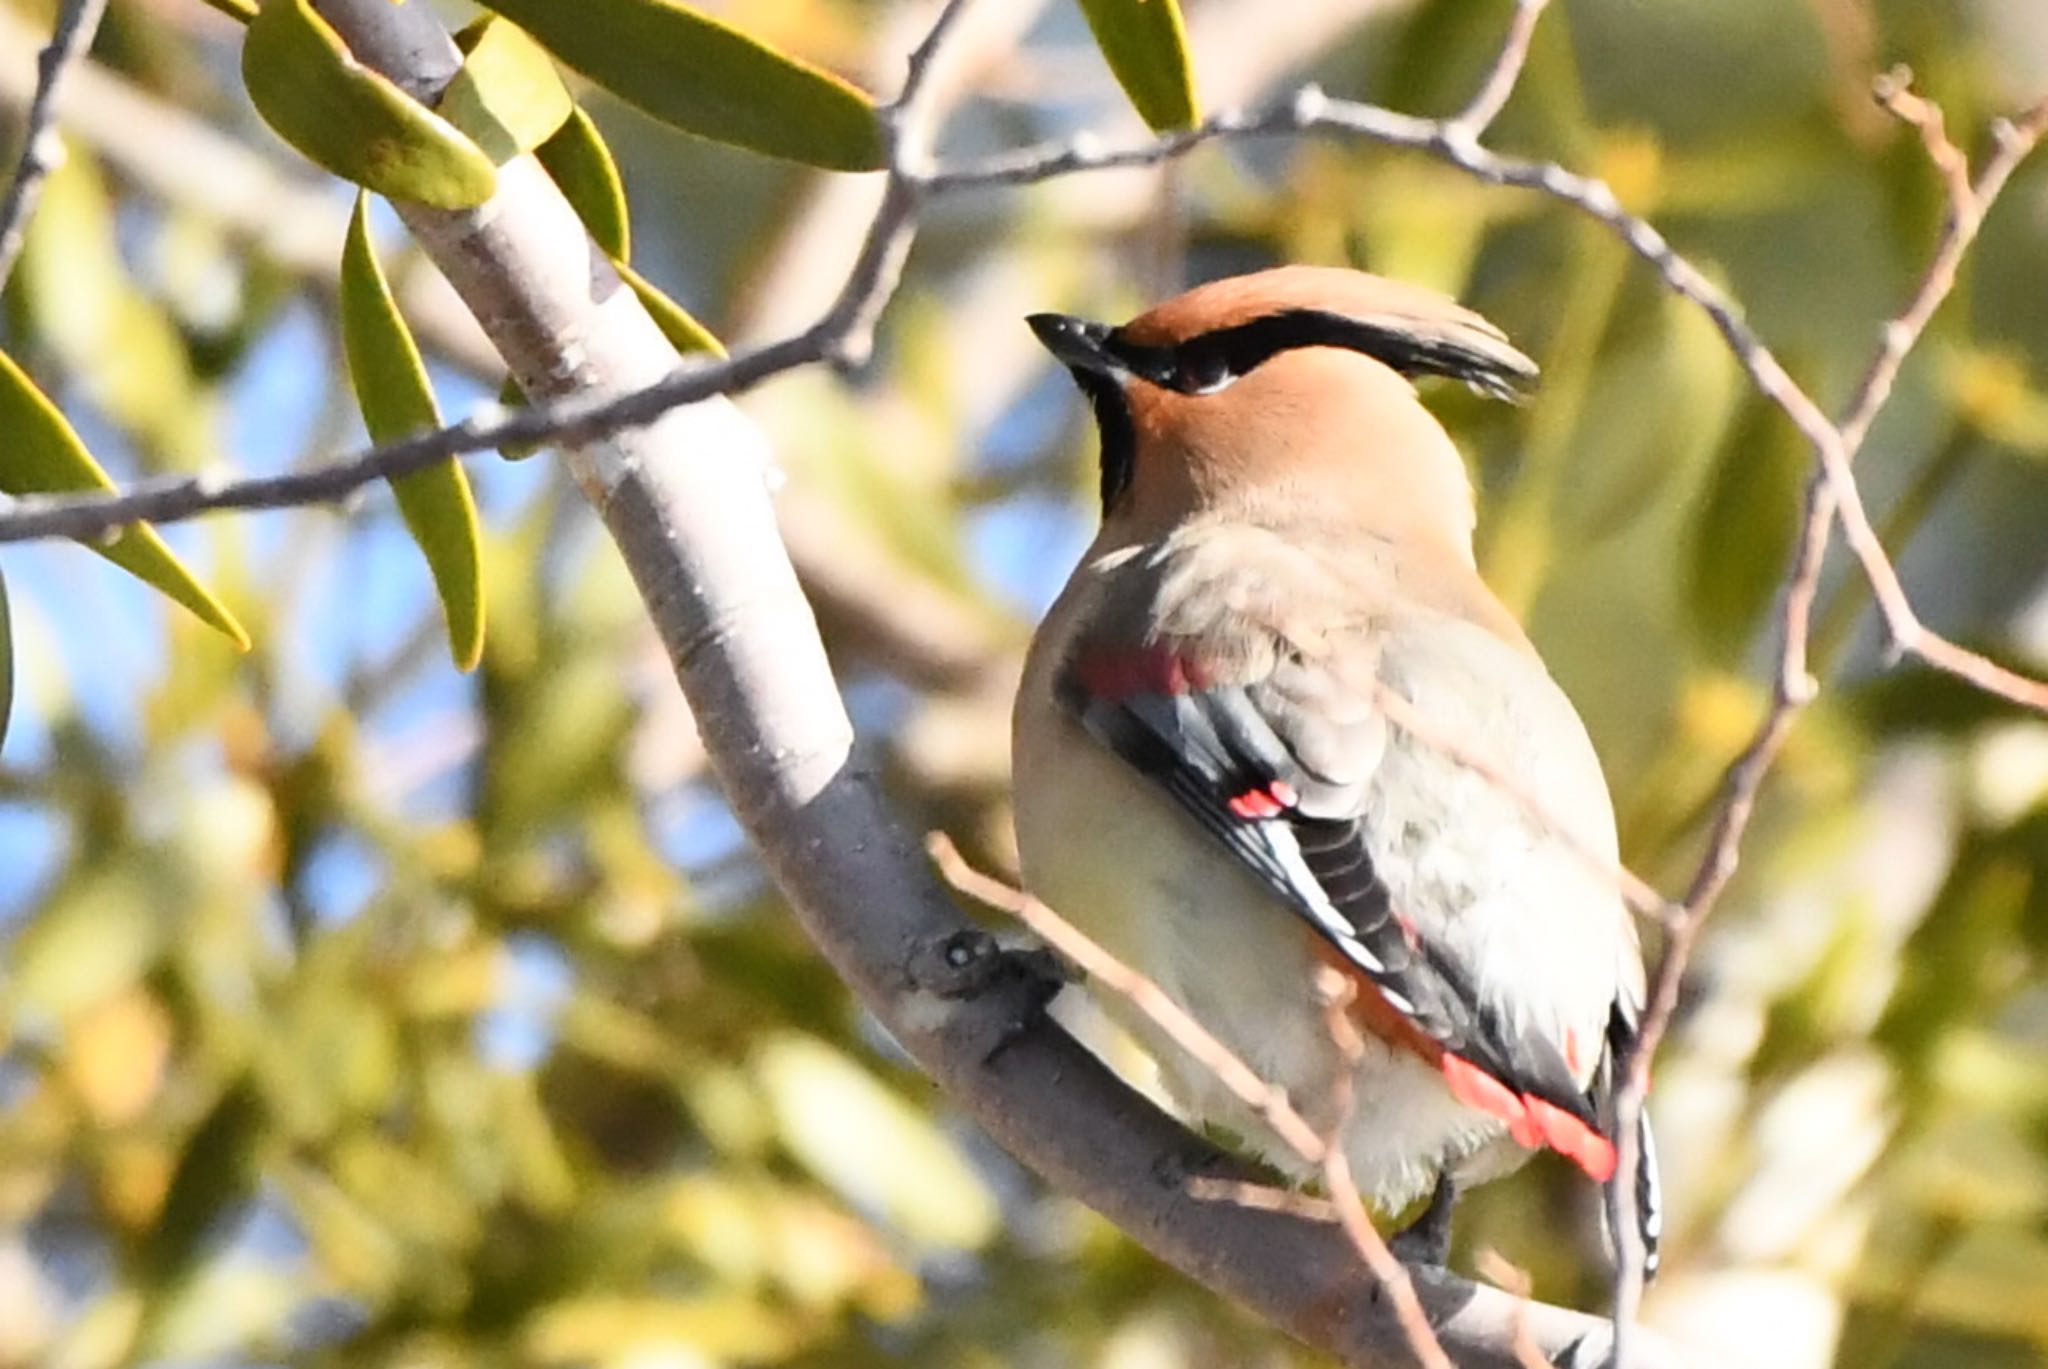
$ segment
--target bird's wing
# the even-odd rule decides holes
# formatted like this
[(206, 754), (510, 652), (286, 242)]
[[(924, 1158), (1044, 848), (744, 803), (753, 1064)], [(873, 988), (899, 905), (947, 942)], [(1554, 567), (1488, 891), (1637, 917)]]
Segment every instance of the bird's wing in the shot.
[(1084, 640), (1070, 653), (1055, 686), (1061, 705), (1087, 733), (1164, 792), (1231, 856), (1307, 922), (1415, 1031), (1416, 1041), (1461, 1100), (1503, 1120), (1522, 1145), (1550, 1145), (1602, 1182), (1612, 1175), (1616, 1154), (1597, 1107), (1559, 1043), (1512, 1013), (1497, 995), (1482, 994), (1451, 946), (1436, 943), (1392, 900), (1369, 851), (1369, 781), (1385, 744), (1386, 728), (1370, 690), (1269, 634), (1266, 647), (1248, 650), (1211, 632), (1159, 637), (1138, 646)]

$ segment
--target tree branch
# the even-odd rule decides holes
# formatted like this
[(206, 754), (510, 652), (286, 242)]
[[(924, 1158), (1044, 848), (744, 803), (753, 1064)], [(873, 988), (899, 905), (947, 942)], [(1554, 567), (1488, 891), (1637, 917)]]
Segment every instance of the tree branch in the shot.
[(1477, 143), (1489, 129), (1513, 93), (1526, 63), (1536, 28), (1550, 0), (1516, 0), (1516, 9), (1501, 47), (1479, 88), (1465, 108), (1447, 123), (1453, 136)]
[[(1357, 1258), (1388, 1292), (1407, 1344), (1417, 1360), (1431, 1369), (1451, 1369), (1418, 1291), (1416, 1281), (1441, 1272), (1404, 1269), (1370, 1223), (1343, 1147), (1336, 1142), (1353, 1115), (1355, 1070), (1365, 1044), (1345, 1010), (1356, 990), (1333, 970), (1315, 988), (1322, 999), (1329, 1036), (1346, 1066), (1338, 1071), (1329, 1097), (1331, 1123), (1319, 1134), (1281, 1089), (1263, 1078), (1151, 980), (1122, 961), (1039, 900), (971, 868), (947, 836), (933, 832), (926, 846), (946, 881), (965, 895), (1015, 916), (1048, 945), (1152, 1021), (1176, 1045), (1248, 1107), (1307, 1168), (1321, 1172), (1331, 1199), (1326, 1203), (1241, 1180), (1198, 1174), (1187, 1183), (1190, 1195), (1335, 1225), (1343, 1232)], [(1491, 1349), (1520, 1365), (1532, 1340), (1525, 1333)], [(1658, 1364), (1677, 1364), (1677, 1348), (1657, 1343)]]
[[(460, 214), (400, 206), (408, 225), (480, 317), (525, 389), (553, 411), (579, 414), (569, 465), (618, 544), (666, 647), (728, 800), (802, 922), (840, 973), (920, 1064), (1003, 1145), (1185, 1271), (1353, 1365), (1394, 1363), (1406, 1344), (1395, 1318), (1340, 1232), (1290, 1216), (1197, 1201), (1164, 1176), (1227, 1162), (1141, 1099), (1038, 1010), (1045, 988), (964, 921), (884, 804), (874, 778), (852, 763), (851, 732), (814, 625), (776, 531), (759, 463), (759, 435), (722, 399), (669, 410), (806, 360), (857, 351), (912, 231), (917, 149), (904, 147), (905, 130), (918, 129), (920, 73), (913, 72), (906, 99), (891, 107), (893, 184), (848, 287), (815, 329), (721, 365), (650, 381), (672, 358), (629, 293), (599, 272), (573, 213), (547, 178), (523, 159), (506, 166), (493, 202)], [(1447, 1277), (1427, 1276), (1417, 1290), (1446, 1350), (1470, 1369), (1512, 1365), (1518, 1324), (1567, 1364), (1597, 1364), (1610, 1337), (1604, 1322)], [(421, 51), (433, 22), (423, 7), (378, 0), (318, 0), (319, 9), (359, 52)], [(607, 405), (647, 404), (631, 428), (602, 427), (591, 417)], [(434, 439), (455, 445), (495, 440), (474, 430)], [(416, 449), (406, 458), (425, 463), (448, 450)], [(926, 46), (920, 61), (941, 61), (943, 46)]]
[[(572, 394), (503, 418), (479, 418), (367, 451), (328, 467), (289, 475), (238, 480), (209, 476), (142, 483), (114, 495), (31, 496), (0, 506), (0, 542), (59, 536), (99, 538), (137, 521), (175, 521), (213, 510), (289, 507), (337, 499), (368, 483), (423, 468), (443, 458), (509, 444), (578, 443), (654, 420), (674, 407), (744, 391), (781, 372), (820, 362), (857, 365), (871, 353), (873, 326), (893, 294), (924, 203), (974, 189), (1021, 186), (1093, 170), (1158, 165), (1210, 141), (1329, 132), (1429, 153), (1491, 184), (1532, 189), (1564, 202), (1606, 226), (1676, 292), (1706, 313), (1759, 392), (1782, 409), (1813, 447), (1837, 516), (1874, 592), (1894, 648), (2029, 709), (2048, 713), (2048, 684), (2020, 675), (1935, 633), (1920, 621), (1870, 521), (1850, 470), (1854, 449), (1744, 319), (1741, 308), (1646, 221), (1628, 212), (1605, 183), (1550, 162), (1506, 156), (1482, 147), (1466, 130), (1466, 114), (1435, 121), (1328, 96), (1313, 85), (1265, 108), (1220, 112), (1198, 127), (1120, 148), (1103, 146), (1092, 137), (983, 159), (964, 167), (927, 171), (921, 159), (897, 166), (841, 295), (816, 323), (801, 332), (715, 363), (687, 366), (621, 395)], [(2010, 127), (2011, 169), (2040, 136), (2024, 120)], [(1527, 45), (1508, 42), (1487, 79), (1520, 61)]]
[(62, 145), (54, 130), (57, 96), (67, 74), (89, 49), (103, 16), (106, 0), (65, 0), (57, 15), (51, 40), (38, 57), (38, 84), (26, 112), (21, 133), (22, 144), (15, 171), (0, 205), (0, 289), (7, 283), (22, 247), (28, 220), (32, 215), (44, 181), (62, 160)]
[[(1740, 850), (1764, 783), (1799, 715), (1819, 691), (1807, 665), (1813, 610), (1841, 484), (1826, 463), (1810, 477), (1805, 491), (1802, 527), (1779, 615), (1779, 650), (1770, 709), (1724, 781), (1724, 795), (1704, 856), (1666, 938), (1652, 981), (1648, 1007), (1615, 1104), (1620, 1145), (1621, 1264), (1614, 1315), (1625, 1326), (1641, 1296), (1643, 1255), (1633, 1223), (1636, 1121), (1648, 1091), (1649, 1065), (1676, 1011), (1683, 975), (1703, 922), (1737, 871)], [(1893, 73), (1877, 82), (1876, 99), (1895, 116), (1918, 129), (1950, 197), (1948, 219), (1927, 267), (1903, 310), (1880, 329), (1878, 344), (1838, 423), (1825, 424), (1832, 438), (1820, 447), (1845, 469), (1861, 448), (1907, 357), (1956, 283), (1958, 272), (1985, 216), (2016, 168), (2048, 130), (2048, 98), (2013, 121), (1999, 121), (1992, 133), (1993, 150), (1973, 182), (1965, 158), (1946, 137), (1938, 107), (1909, 92), (1905, 73)], [(1994, 693), (2014, 699), (2009, 680), (2023, 686), (2016, 701), (2038, 706), (2039, 687), (1916, 627), (1918, 639), (1894, 637), (1897, 645)], [(1882, 606), (1885, 591), (1872, 580)]]
[[(1755, 387), (1788, 415), (1815, 450), (1801, 537), (1785, 589), (1772, 709), (1730, 774), (1706, 855), (1672, 924), (1620, 1105), (1625, 1119), (1640, 1108), (1648, 1058), (1668, 1027), (1683, 969), (1702, 921), (1730, 879), (1764, 779), (1815, 685), (1806, 666), (1812, 602), (1836, 518), (1872, 589), (1894, 648), (2028, 707), (2048, 710), (2048, 689), (1942, 638), (1919, 621), (1858, 496), (1850, 465), (2006, 179), (2048, 128), (2048, 102), (1996, 131), (1993, 151), (1972, 183), (1931, 107), (1896, 85), (1880, 100), (1917, 128), (1951, 187), (1951, 218), (1915, 296), (1890, 324), (1840, 421), (1831, 421), (1748, 325), (1739, 306), (1602, 183), (1551, 162), (1500, 155), (1478, 141), (1514, 90), (1543, 2), (1522, 0), (1496, 59), (1469, 104), (1451, 119), (1423, 119), (1305, 89), (1276, 104), (1221, 112), (1197, 128), (1115, 148), (1087, 136), (950, 168), (931, 166), (924, 91), (965, 0), (948, 0), (911, 62), (900, 100), (882, 110), (891, 154), (881, 204), (837, 299), (811, 327), (717, 363), (679, 366), (628, 292), (591, 260), (575, 215), (530, 160), (508, 165), (492, 205), (460, 215), (400, 206), (406, 221), (488, 328), (535, 406), (373, 449), (321, 470), (244, 481), (212, 477), (147, 483), (113, 496), (29, 497), (0, 508), (0, 542), (52, 536), (100, 537), (137, 520), (171, 521), (214, 509), (287, 507), (340, 498), (372, 481), (508, 442), (557, 441), (624, 553), (693, 708), (730, 801), (814, 939), (904, 1045), (1001, 1142), (1175, 1264), (1351, 1363), (1380, 1363), (1400, 1332), (1339, 1238), (1294, 1214), (1199, 1202), (1158, 1179), (1163, 1162), (1218, 1159), (1129, 1092), (1035, 1009), (1039, 987), (961, 921), (884, 808), (871, 778), (849, 764), (850, 728), (767, 505), (760, 438), (724, 399), (791, 368), (865, 359), (925, 206), (937, 198), (1115, 167), (1159, 165), (1210, 141), (1326, 133), (1421, 151), (1491, 184), (1535, 189), (1598, 221), (1712, 321)], [(1464, 1364), (1514, 1364), (1518, 1322), (1548, 1355), (1597, 1356), (1611, 1334), (1604, 1323), (1435, 1275), (1417, 1281), (1438, 1336)], [(446, 36), (420, 8), (373, 0), (319, 0), (319, 8), (367, 59), (423, 95), (454, 66)], [(1619, 1325), (1633, 1317), (1642, 1255), (1624, 1219)], [(1622, 1127), (1623, 1175), (1634, 1165), (1632, 1127)], [(705, 461), (706, 445), (759, 459)]]

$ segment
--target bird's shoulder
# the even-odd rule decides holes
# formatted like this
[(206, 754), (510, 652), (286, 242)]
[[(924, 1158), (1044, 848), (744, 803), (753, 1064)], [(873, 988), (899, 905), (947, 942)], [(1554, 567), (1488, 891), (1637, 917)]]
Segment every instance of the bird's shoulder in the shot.
[(1482, 583), (1468, 556), (1458, 550), (1405, 542), (1355, 525), (1301, 518), (1273, 522), (1221, 516), (1190, 519), (1156, 539), (1103, 546), (1085, 562), (1070, 593), (1089, 639), (1110, 642), (1166, 641), (1187, 646), (1227, 679), (1261, 675), (1288, 661), (1321, 663), (1351, 672), (1372, 666), (1384, 641), (1401, 636), (1414, 624), (1444, 622), (1474, 627), (1511, 652), (1531, 654), (1519, 626)]

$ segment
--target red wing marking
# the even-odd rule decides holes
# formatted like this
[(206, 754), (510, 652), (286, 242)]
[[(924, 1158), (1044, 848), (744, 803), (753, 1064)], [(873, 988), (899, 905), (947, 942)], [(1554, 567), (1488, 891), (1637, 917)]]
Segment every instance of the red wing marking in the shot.
[(1519, 1093), (1469, 1060), (1447, 1051), (1385, 1000), (1379, 989), (1335, 948), (1318, 938), (1315, 947), (1319, 959), (1346, 973), (1359, 990), (1347, 1011), (1364, 1033), (1409, 1052), (1440, 1069), (1453, 1096), (1466, 1105), (1504, 1122), (1515, 1142), (1527, 1148), (1549, 1147), (1568, 1157), (1594, 1180), (1604, 1182), (1613, 1175), (1617, 1160), (1614, 1144), (1585, 1122), (1533, 1094)]
[(1517, 1143), (1529, 1149), (1547, 1145), (1575, 1162), (1590, 1177), (1601, 1183), (1612, 1177), (1617, 1161), (1615, 1146), (1590, 1125), (1531, 1093), (1519, 1095), (1472, 1063), (1446, 1051), (1438, 1062), (1452, 1093), (1458, 1100), (1505, 1122)]
[(1493, 1116), (1506, 1123), (1513, 1138), (1524, 1147), (1533, 1148), (1543, 1143), (1544, 1135), (1540, 1123), (1532, 1116), (1523, 1099), (1505, 1085), (1462, 1057), (1445, 1052), (1438, 1063), (1454, 1097), (1468, 1106)]
[[(1226, 805), (1234, 815), (1247, 821), (1277, 817), (1291, 805), (1292, 789), (1283, 782), (1276, 783), (1245, 791), (1228, 800)], [(1283, 790), (1290, 796), (1287, 800), (1280, 797)]]
[(1513, 1032), (1490, 1020), (1470, 975), (1455, 960), (1431, 947), (1396, 906), (1374, 868), (1359, 818), (1305, 816), (1295, 784), (1310, 775), (1288, 739), (1285, 722), (1267, 715), (1254, 682), (1218, 683), (1215, 661), (1198, 659), (1183, 642), (1155, 642), (1135, 647), (1101, 644), (1077, 651), (1056, 686), (1062, 703), (1093, 737), (1161, 787), (1255, 876), (1305, 918), (1323, 960), (1349, 970), (1362, 989), (1349, 1011), (1362, 1029), (1440, 1070), (1452, 1095), (1468, 1107), (1500, 1120), (1519, 1145), (1554, 1147), (1599, 1180), (1613, 1173), (1614, 1146), (1597, 1132), (1597, 1109), (1584, 1089), (1584, 1042)]
[(1213, 682), (1209, 672), (1202, 662), (1161, 645), (1134, 649), (1085, 651), (1074, 660), (1072, 669), (1083, 687), (1091, 694), (1104, 700), (1119, 701), (1147, 693), (1176, 695), (1206, 688)]
[(1617, 1154), (1614, 1144), (1583, 1122), (1544, 1100), (1526, 1095), (1523, 1100), (1528, 1113), (1541, 1130), (1544, 1142), (1577, 1163), (1592, 1179), (1603, 1183), (1612, 1177), (1617, 1164)]

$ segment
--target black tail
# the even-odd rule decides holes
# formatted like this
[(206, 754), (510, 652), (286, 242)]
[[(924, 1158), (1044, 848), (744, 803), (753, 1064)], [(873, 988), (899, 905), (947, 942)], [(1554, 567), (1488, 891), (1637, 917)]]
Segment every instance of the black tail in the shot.
[[(1636, 1161), (1634, 1183), (1635, 1226), (1643, 1257), (1642, 1272), (1645, 1283), (1654, 1278), (1658, 1270), (1663, 1223), (1662, 1191), (1655, 1141), (1647, 1104), (1640, 1109), (1636, 1120)], [(1609, 1134), (1619, 1141), (1614, 1110), (1615, 1072), (1621, 1062), (1632, 1055), (1637, 1035), (1634, 1015), (1623, 1002), (1617, 1002), (1610, 1018), (1608, 1034), (1608, 1055), (1595, 1086), (1595, 1097)], [(1607, 1186), (1603, 1210), (1611, 1249), (1619, 1252), (1619, 1186), (1625, 1176), (1618, 1172)]]
[[(1655, 1141), (1648, 1111), (1645, 1107), (1639, 1114), (1636, 1127), (1637, 1161), (1634, 1187), (1636, 1228), (1643, 1255), (1642, 1273), (1646, 1283), (1654, 1279), (1659, 1269), (1661, 1240), (1663, 1225), (1662, 1195)], [(1605, 1211), (1611, 1237), (1615, 1231), (1619, 1205), (1614, 1199), (1621, 1176), (1610, 1182)]]

